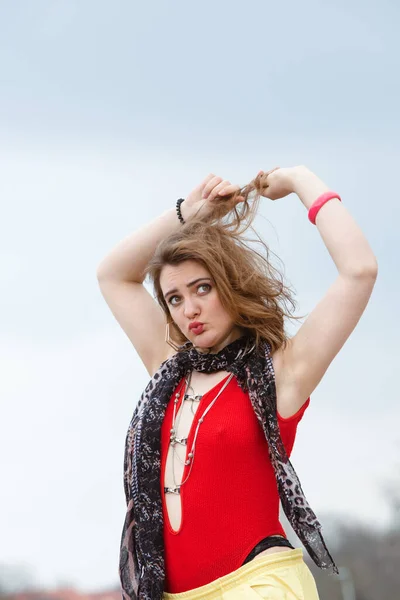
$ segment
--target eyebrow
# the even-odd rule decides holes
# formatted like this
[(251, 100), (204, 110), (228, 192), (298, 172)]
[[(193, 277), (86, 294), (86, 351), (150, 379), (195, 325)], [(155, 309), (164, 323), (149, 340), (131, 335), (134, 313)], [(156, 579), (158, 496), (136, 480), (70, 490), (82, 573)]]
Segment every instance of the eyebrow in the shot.
[[(207, 280), (212, 281), (211, 278), (207, 277), (200, 277), (188, 283), (186, 286), (188, 288), (201, 281)], [(179, 291), (177, 288), (173, 288), (164, 294), (164, 298), (166, 299), (168, 295), (175, 293)]]

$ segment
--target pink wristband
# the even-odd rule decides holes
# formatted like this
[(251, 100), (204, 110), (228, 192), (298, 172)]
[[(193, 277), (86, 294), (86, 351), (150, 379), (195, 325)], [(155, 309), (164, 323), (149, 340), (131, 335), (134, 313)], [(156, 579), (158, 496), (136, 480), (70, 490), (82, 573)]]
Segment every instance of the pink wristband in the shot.
[(312, 224), (315, 224), (317, 214), (323, 205), (331, 199), (336, 198), (341, 202), (341, 197), (336, 193), (332, 191), (328, 191), (319, 196), (315, 202), (311, 206), (308, 213), (308, 217)]

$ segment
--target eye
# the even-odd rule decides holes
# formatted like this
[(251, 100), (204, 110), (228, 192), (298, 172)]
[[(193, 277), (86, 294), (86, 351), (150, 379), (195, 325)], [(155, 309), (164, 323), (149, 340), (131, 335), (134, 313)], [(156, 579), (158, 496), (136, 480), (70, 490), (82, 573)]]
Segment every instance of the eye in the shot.
[[(204, 283), (203, 284), (199, 284), (196, 289), (197, 291), (201, 288), (206, 288), (206, 292), (204, 293), (208, 293), (211, 289), (212, 287), (210, 284)], [(176, 306), (177, 303), (176, 303), (172, 301), (176, 298), (178, 298), (179, 301), (179, 296), (175, 295), (169, 298), (168, 303), (172, 305), (172, 306)], [(206, 294), (201, 294), (204, 295)]]
[(168, 301), (168, 303), (174, 306), (175, 304), (173, 303), (173, 299), (176, 298), (178, 298), (178, 296), (171, 296)]
[(208, 288), (207, 292), (208, 291), (211, 289), (211, 285), (206, 283), (202, 283), (204, 284), (200, 284), (197, 288), (198, 291), (199, 289), (199, 288), (203, 287)]

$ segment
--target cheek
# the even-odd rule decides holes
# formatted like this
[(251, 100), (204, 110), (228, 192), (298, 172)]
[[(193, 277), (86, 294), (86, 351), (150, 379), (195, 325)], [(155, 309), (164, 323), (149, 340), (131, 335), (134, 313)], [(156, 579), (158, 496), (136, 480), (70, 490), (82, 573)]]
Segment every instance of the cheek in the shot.
[(226, 312), (221, 303), (218, 297), (213, 297), (215, 298), (212, 298), (210, 303), (208, 307), (207, 307), (210, 312), (211, 317), (212, 316), (217, 314), (219, 318), (226, 315)]

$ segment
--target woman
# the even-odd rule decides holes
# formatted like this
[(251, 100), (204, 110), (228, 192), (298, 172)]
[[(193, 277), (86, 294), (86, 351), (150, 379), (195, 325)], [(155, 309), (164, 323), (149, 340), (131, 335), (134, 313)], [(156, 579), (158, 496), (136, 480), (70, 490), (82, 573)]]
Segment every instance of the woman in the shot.
[[(361, 317), (376, 281), (377, 262), (364, 236), (336, 194), (305, 166), (260, 171), (255, 179), (242, 189), (212, 174), (167, 212), (123, 241), (102, 261), (97, 271), (101, 291), (116, 318), (132, 342), (151, 377), (134, 412), (126, 438), (124, 476), (127, 511), (121, 540), (120, 575), (124, 598), (146, 600), (171, 599), (227, 600), (261, 598), (317, 600), (315, 582), (303, 559), (302, 549), (291, 546), (279, 521), (279, 498), (289, 521), (316, 565), (338, 572), (320, 533), (321, 527), (306, 498), (289, 459), (298, 424), (308, 406), (310, 395)], [(242, 235), (254, 219), (260, 196), (276, 200), (295, 192), (308, 211), (309, 220), (316, 225), (339, 273), (334, 283), (291, 339), (284, 332), (285, 317), (292, 317), (287, 304), (294, 306), (290, 293), (267, 258), (247, 245)], [(161, 311), (142, 283), (149, 274)]]

